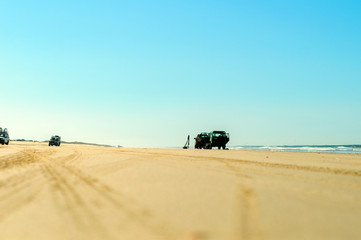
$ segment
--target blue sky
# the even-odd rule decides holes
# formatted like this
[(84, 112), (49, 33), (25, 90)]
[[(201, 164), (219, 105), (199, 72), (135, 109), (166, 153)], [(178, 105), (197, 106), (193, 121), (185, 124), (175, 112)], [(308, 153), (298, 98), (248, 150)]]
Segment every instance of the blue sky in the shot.
[(64, 140), (94, 142), (136, 147), (162, 147), (183, 145), (188, 134), (193, 137), (200, 131), (225, 130), (231, 133), (231, 145), (324, 144), (350, 144), (361, 143), (361, 29), (361, 3), (356, 1), (177, 1), (24, 1), (0, 1), (0, 79), (2, 94), (0, 126), (9, 128), (12, 138), (44, 140), (55, 134), (61, 135)]

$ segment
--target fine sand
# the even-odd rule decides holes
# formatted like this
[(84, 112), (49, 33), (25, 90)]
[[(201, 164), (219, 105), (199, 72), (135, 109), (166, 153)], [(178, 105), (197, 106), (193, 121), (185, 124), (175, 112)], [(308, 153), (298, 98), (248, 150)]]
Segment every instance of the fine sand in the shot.
[(59, 147), (49, 147), (44, 143), (30, 143), (10, 142), (9, 146), (0, 146), (0, 240), (106, 240), (110, 239), (129, 240), (216, 240), (269, 239), (277, 240), (318, 239), (361, 239), (361, 155), (256, 151), (159, 149), (110, 148), (82, 145), (70, 145), (64, 144)]

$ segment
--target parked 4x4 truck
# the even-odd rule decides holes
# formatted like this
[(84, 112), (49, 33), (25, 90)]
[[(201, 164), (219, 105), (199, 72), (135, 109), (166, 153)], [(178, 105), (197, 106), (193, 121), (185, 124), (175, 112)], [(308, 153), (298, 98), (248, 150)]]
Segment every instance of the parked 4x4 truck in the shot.
[(54, 136), (52, 136), (49, 142), (49, 146), (54, 146), (52, 145), (56, 146), (60, 146), (61, 141), (61, 137), (56, 135)]
[(4, 144), (8, 145), (9, 143), (9, 136), (8, 132), (6, 128), (3, 130), (1, 127), (0, 130), (0, 144), (4, 145)]
[(197, 135), (195, 139), (195, 148), (198, 149), (211, 149), (214, 147), (218, 147), (218, 149), (222, 148), (225, 149), (226, 145), (229, 141), (229, 134), (224, 131), (213, 131), (209, 133), (203, 132)]
[(212, 147), (218, 147), (219, 150), (222, 146), (222, 149), (225, 149), (226, 147), (226, 145), (229, 141), (229, 133), (227, 133), (224, 131), (213, 131), (209, 133), (210, 137), (210, 147), (212, 150)]

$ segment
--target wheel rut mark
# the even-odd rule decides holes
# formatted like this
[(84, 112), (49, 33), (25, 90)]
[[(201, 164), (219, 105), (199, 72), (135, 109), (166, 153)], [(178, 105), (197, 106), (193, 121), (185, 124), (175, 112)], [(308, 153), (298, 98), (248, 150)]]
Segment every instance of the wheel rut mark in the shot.
[(31, 164), (39, 162), (41, 159), (46, 158), (53, 154), (55, 152), (53, 151), (42, 151), (34, 149), (24, 149), (20, 151), (20, 152), (1, 157), (0, 164), (0, 170), (3, 169), (7, 169), (15, 167), (24, 167)]
[(242, 173), (242, 169), (238, 167), (233, 165), (230, 161), (224, 160), (220, 160), (223, 164), (237, 175), (241, 179), (238, 188), (238, 195), (236, 201), (237, 203), (240, 199), (240, 205), (234, 208), (240, 208), (240, 216), (241, 214), (240, 225), (241, 230), (240, 234), (242, 237), (242, 239), (256, 240), (260, 240), (264, 239), (262, 232), (257, 202), (257, 197), (251, 187), (247, 186), (246, 181), (241, 181), (250, 177)]
[[(255, 161), (240, 159), (225, 158), (221, 157), (197, 156), (176, 155), (168, 154), (162, 154), (162, 156), (168, 156), (177, 157), (194, 161), (196, 160), (201, 161), (208, 160), (215, 161), (219, 161), (223, 162), (226, 161), (230, 163), (241, 164), (252, 165), (256, 166), (265, 167), (277, 168), (294, 170), (307, 171), (322, 173), (341, 175), (356, 176), (361, 176), (361, 170), (346, 169), (338, 168), (327, 167), (309, 166), (290, 164), (283, 163), (265, 162)], [(159, 155), (152, 153), (142, 153), (145, 155)]]
[(121, 170), (138, 165), (144, 161), (134, 158), (126, 158), (121, 160), (121, 164), (119, 161), (115, 161), (106, 163), (102, 163), (95, 165), (91, 166), (89, 169), (93, 170), (98, 174), (106, 175), (118, 172)]
[(243, 184), (239, 186), (241, 193), (240, 192), (241, 206), (241, 231), (242, 239), (257, 240), (264, 239), (261, 228), (260, 220), (258, 210), (257, 204), (256, 197), (252, 189)]
[(7, 169), (15, 167), (23, 167), (26, 165), (32, 164), (36, 162), (38, 162), (38, 160), (32, 156), (24, 152), (21, 152), (7, 156), (1, 158), (3, 159), (0, 162), (0, 169)]
[[(234, 209), (238, 209), (235, 213), (235, 221), (239, 224), (236, 226), (235, 233), (232, 239), (241, 239), (260, 240), (264, 239), (259, 213), (257, 200), (257, 196), (250, 186), (248, 186), (247, 181), (250, 181), (251, 177), (244, 173), (243, 169), (240, 166), (238, 161), (229, 161), (230, 159), (223, 158), (190, 156), (166, 155), (161, 155), (150, 153), (146, 153), (143, 155), (151, 155), (152, 159), (165, 160), (164, 158), (167, 157), (172, 156), (173, 158), (186, 159), (193, 162), (195, 166), (208, 171), (212, 171), (216, 173), (220, 173), (231, 174), (238, 178), (238, 184), (236, 187), (236, 193), (234, 203)], [(200, 165), (200, 159), (205, 160), (210, 160), (214, 163), (219, 163), (215, 167)], [(233, 164), (237, 162), (238, 164)]]
[(0, 170), (3, 170), (17, 168), (18, 170), (16, 175), (14, 174), (0, 180), (0, 217), (0, 221), (35, 200), (43, 188), (43, 184), (40, 182), (44, 180), (39, 172), (39, 168), (33, 165), (40, 161), (42, 157), (48, 156), (52, 152), (42, 153), (36, 156), (35, 150), (31, 149), (23, 150), (18, 153), (5, 156), (0, 162)]
[[(60, 206), (61, 210), (67, 213), (71, 214), (72, 221), (78, 229), (85, 229), (95, 235), (98, 233), (92, 232), (95, 228), (100, 229), (102, 226), (93, 212), (88, 206), (88, 201), (84, 198), (81, 195), (77, 190), (78, 184), (71, 183), (67, 178), (72, 176), (66, 176), (62, 173), (55, 167), (47, 164), (43, 166), (43, 170), (46, 177), (50, 180), (53, 193), (54, 200), (58, 206)], [(102, 235), (106, 234), (102, 230)]]
[(41, 178), (37, 176), (33, 176), (28, 178), (24, 182), (20, 182), (14, 183), (15, 185), (8, 189), (4, 189), (4, 186), (0, 187), (2, 193), (3, 193), (0, 197), (0, 222), (8, 216), (35, 200), (44, 187), (40, 184)]
[[(203, 169), (217, 173), (224, 173), (228, 175), (232, 174), (233, 175), (238, 178), (238, 185), (236, 188), (236, 194), (234, 202), (234, 209), (239, 209), (235, 213), (235, 222), (239, 222), (236, 227), (235, 234), (231, 239), (240, 239), (260, 240), (264, 239), (260, 219), (256, 195), (250, 186), (248, 186), (247, 181), (249, 181), (253, 178), (244, 173), (244, 169), (241, 168), (241, 166), (235, 164), (227, 159), (221, 158), (211, 159), (216, 161), (217, 165), (212, 167), (199, 164), (199, 158), (196, 157), (196, 162), (195, 160), (194, 165), (201, 169)], [(188, 157), (189, 161), (194, 161), (193, 157)], [(178, 156), (179, 158), (183, 158), (183, 156)], [(175, 158), (177, 156), (171, 155)]]
[(116, 192), (110, 187), (104, 184), (70, 164), (73, 157), (77, 158), (82, 155), (75, 151), (74, 153), (64, 157), (59, 157), (55, 158), (50, 161), (44, 161), (42, 165), (42, 170), (44, 175), (48, 180), (51, 185), (54, 200), (59, 207), (72, 216), (71, 218), (78, 228), (84, 230), (81, 232), (91, 232), (100, 239), (102, 238), (111, 239), (104, 236), (109, 230), (99, 216), (104, 215), (103, 209), (111, 209), (113, 213), (118, 212), (123, 224), (134, 224), (144, 226), (144, 228), (156, 235), (161, 239), (172, 239), (173, 237), (165, 230), (164, 225), (159, 223), (159, 219), (154, 218), (153, 214), (147, 209), (139, 205), (133, 200), (118, 192)]

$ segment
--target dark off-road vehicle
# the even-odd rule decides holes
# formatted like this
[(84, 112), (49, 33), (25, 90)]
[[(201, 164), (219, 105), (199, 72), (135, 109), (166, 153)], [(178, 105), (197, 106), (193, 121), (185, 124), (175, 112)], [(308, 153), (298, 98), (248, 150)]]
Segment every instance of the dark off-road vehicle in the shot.
[(211, 149), (215, 147), (226, 149), (226, 145), (229, 141), (229, 134), (224, 131), (213, 131), (209, 133), (203, 132), (197, 135), (195, 139), (195, 148), (198, 149)]
[(203, 133), (198, 134), (196, 138), (194, 138), (195, 140), (195, 148), (198, 149), (206, 149), (210, 148), (210, 138), (209, 133), (205, 132), (201, 132)]
[(8, 145), (9, 143), (9, 136), (8, 132), (6, 128), (3, 130), (1, 127), (0, 130), (0, 144), (4, 145), (4, 144)]
[(222, 149), (226, 149), (226, 145), (229, 141), (229, 133), (227, 133), (224, 131), (213, 131), (209, 133), (210, 139), (210, 148), (214, 147), (218, 147), (219, 150), (222, 146)]
[(52, 145), (56, 146), (60, 146), (61, 142), (61, 137), (56, 135), (54, 136), (52, 136), (49, 142), (49, 146), (54, 146)]

